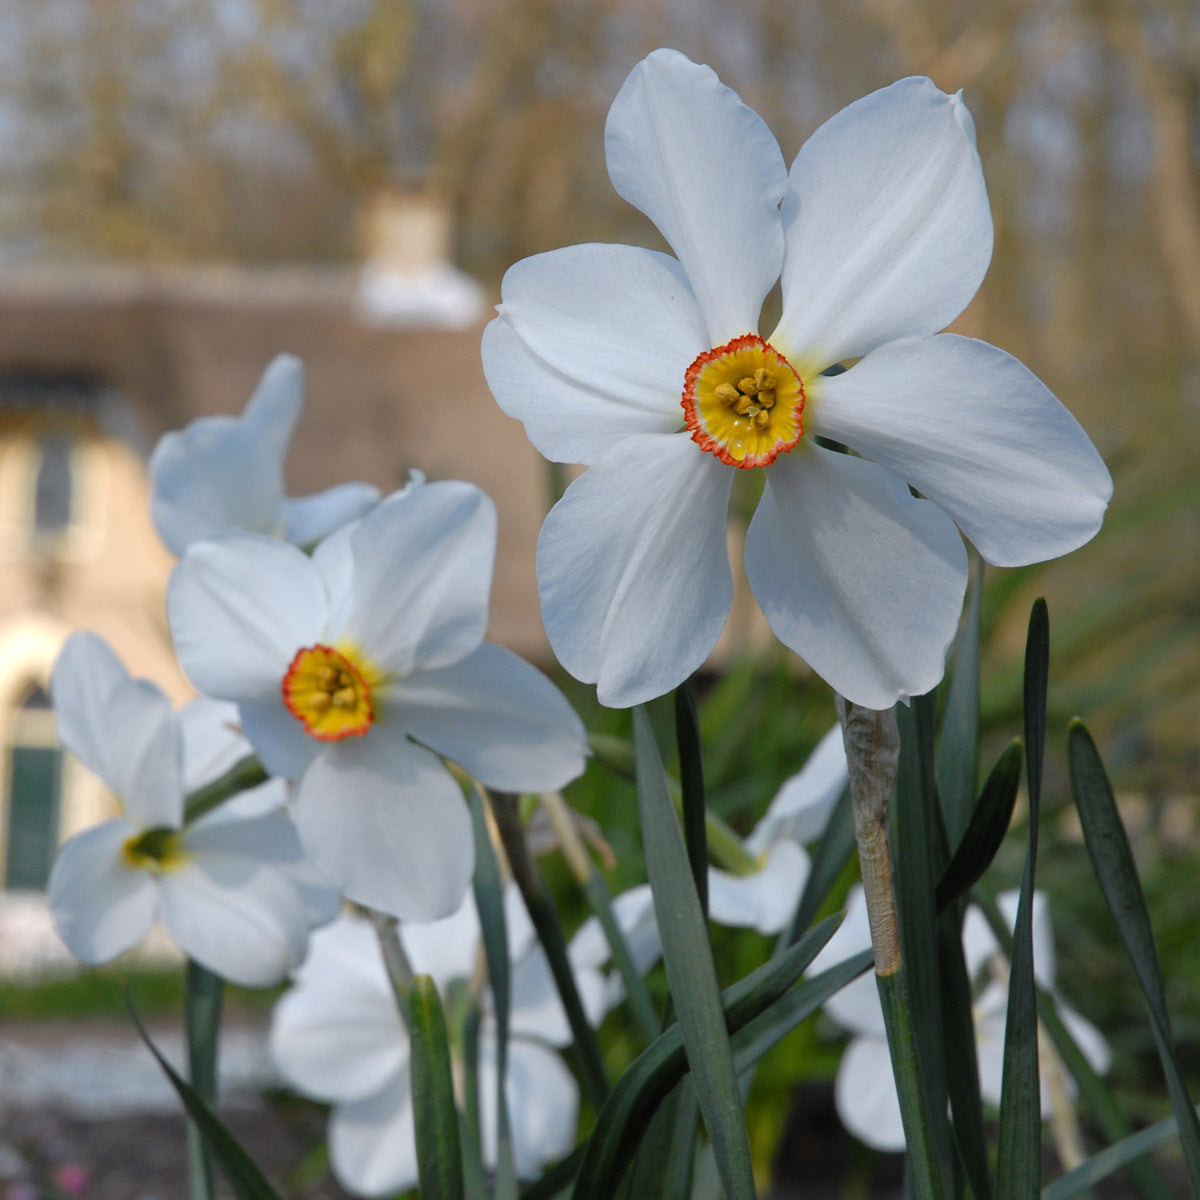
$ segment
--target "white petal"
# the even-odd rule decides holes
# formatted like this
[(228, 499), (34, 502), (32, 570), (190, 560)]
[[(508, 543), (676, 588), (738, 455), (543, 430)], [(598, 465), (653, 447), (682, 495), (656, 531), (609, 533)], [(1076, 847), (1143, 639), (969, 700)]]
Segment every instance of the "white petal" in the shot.
[(337, 1106), (331, 1115), (328, 1135), (331, 1164), (340, 1182), (351, 1192), (368, 1197), (388, 1196), (414, 1188), (418, 1181), (415, 1130), (410, 1083), (406, 1073), (372, 1097)]
[(226, 822), (184, 834), (185, 865), (162, 874), (160, 888), (164, 924), (175, 942), (192, 958), (232, 982), (249, 988), (276, 984), (302, 962), (307, 944), (309, 926), (304, 902), (284, 869), (255, 861), (249, 854), (232, 852), (228, 843), (235, 840), (238, 822)]
[(804, 443), (767, 470), (765, 491), (748, 530), (744, 560), (752, 591), (776, 634), (847, 700), (865, 707), (883, 710), (904, 697), (923, 694), (942, 678), (946, 651), (957, 629), (967, 577), (966, 551), (952, 522), (932, 503), (913, 499), (899, 478), (864, 460)]
[(925, 78), (907, 78), (853, 103), (819, 128), (802, 148), (793, 165), (783, 209), (786, 247), (783, 275), (784, 315), (773, 339), (798, 367), (801, 362), (820, 370), (841, 358), (858, 357), (891, 339), (936, 333), (963, 311), (984, 277), (992, 251), (992, 223), (970, 117), (960, 96), (947, 96)]
[[(544, 952), (540, 945), (534, 945), (518, 960), (514, 961), (511, 977), (510, 1033), (514, 1036), (532, 1038), (553, 1046), (567, 1046), (573, 1041), (573, 1034)], [(610, 991), (606, 978), (595, 968), (581, 966), (571, 957), (572, 970), (585, 1014), (592, 1025), (598, 1025), (608, 1010)]]
[(1102, 1033), (1089, 1021), (1073, 1009), (1060, 998), (1056, 997), (1056, 1007), (1060, 1017), (1091, 1067), (1099, 1074), (1105, 1074), (1110, 1069), (1112, 1058), (1111, 1048)]
[(149, 933), (158, 909), (158, 889), (148, 873), (131, 868), (122, 853), (124, 844), (139, 833), (137, 826), (126, 818), (116, 818), (75, 835), (60, 848), (48, 880), (47, 898), (59, 934), (73, 954), (87, 963), (107, 962), (136, 945)]
[(543, 455), (555, 461), (592, 463), (623, 438), (636, 433), (673, 433), (682, 423), (681, 397), (686, 370), (696, 357), (711, 347), (704, 323), (681, 266), (667, 255), (620, 245), (579, 245), (527, 258), (510, 268), (504, 279), (500, 316), (483, 332), (482, 357), (487, 381), (503, 412), (524, 422), (528, 437)]
[(538, 576), (545, 627), (552, 647), (565, 668), (582, 681), (596, 683), (600, 702), (613, 707), (627, 707), (662, 694), (683, 681), (704, 662), (720, 635), (733, 599), (726, 538), (727, 509), (734, 472), (682, 434), (628, 439), (573, 483), (545, 521), (538, 543)]
[(1007, 988), (993, 980), (974, 1003), (973, 1012), (981, 1097), (991, 1107), (998, 1109), (1002, 1090), (1003, 1058), (1007, 1011)]
[(558, 789), (583, 772), (587, 750), (585, 728), (562, 694), (545, 676), (512, 652), (487, 642), (458, 662), (436, 670), (416, 671), (388, 691), (387, 718), (398, 723), (413, 737), (453, 761), (486, 786), (508, 792), (547, 791)]
[(352, 590), (336, 605), (329, 622), (338, 635), (358, 644), (372, 662), (390, 672), (405, 675), (415, 666), (438, 667), (455, 661), (480, 645), (486, 629), (496, 534), (495, 504), (473, 484), (444, 481), (405, 489), (388, 497), (357, 524), (350, 535), (353, 560)]
[[(661, 955), (661, 940), (658, 930), (652, 891), (647, 883), (627, 890), (614, 898), (611, 906), (616, 923), (624, 936), (634, 964), (640, 973), (645, 974)], [(572, 939), (569, 948), (571, 962), (577, 969), (600, 966), (610, 960), (611, 948), (598, 918), (590, 916), (580, 927)]]
[(321, 1100), (339, 1102), (366, 1099), (405, 1075), (409, 1055), (408, 1040), (383, 965), (375, 931), (364, 919), (347, 917), (311, 935), (309, 955), (294, 984), (277, 1003), (272, 1018), (270, 1044), (272, 1057), (286, 1080), (305, 1093)]
[[(509, 1045), (505, 1088), (517, 1175), (521, 1179), (536, 1179), (546, 1164), (567, 1154), (573, 1148), (578, 1122), (579, 1095), (577, 1083), (557, 1053), (530, 1041), (514, 1040)], [(480, 1045), (479, 1068), (479, 1102), (484, 1164), (494, 1168), (497, 1152), (497, 1086), (494, 1042), (486, 1041)]]
[(195, 543), (172, 571), (167, 590), (167, 612), (174, 643), (183, 668), (197, 689), (215, 697), (239, 701), (279, 701), (281, 681), (297, 651), (322, 640), (326, 633), (327, 602), (323, 583), (311, 559), (297, 548), (276, 539), (236, 533), (215, 542)]
[[(1056, 971), (1054, 939), (1049, 910), (1049, 901), (1046, 893), (1034, 890), (1032, 928), (1035, 977), (1040, 986), (1047, 990), (1053, 990)], [(980, 910), (973, 905), (966, 912), (963, 929), (964, 955), (969, 975), (974, 979), (989, 959), (1001, 952), (990, 926)], [(1012, 889), (996, 896), (997, 905), (1010, 932), (1014, 929), (1019, 902), (1019, 891)]]
[(182, 746), (178, 722), (169, 700), (158, 687), (146, 680), (130, 680), (115, 688), (109, 696), (106, 716), (114, 743), (113, 754), (114, 778), (110, 781), (121, 800), (124, 811), (144, 828), (159, 826), (177, 828), (183, 824)]
[(338, 529), (363, 516), (379, 502), (381, 494), (377, 486), (351, 481), (309, 496), (288, 499), (284, 502), (285, 534), (288, 541), (303, 547), (312, 546)]
[(66, 639), (54, 666), (51, 682), (51, 694), (55, 710), (57, 732), (60, 742), (112, 789), (117, 787), (118, 739), (114, 738), (109, 703), (114, 690), (130, 681), (128, 672), (106, 641), (91, 632), (77, 632)]
[[(853, 1033), (883, 1039), (886, 1033), (874, 971), (869, 969), (842, 988), (824, 1003), (824, 1011), (841, 1027)], [(848, 893), (845, 914), (841, 924), (818, 954), (805, 974), (810, 978), (872, 947), (864, 892), (861, 884), (855, 884)]]
[(187, 703), (177, 714), (181, 731), (183, 752), (183, 773), (185, 788), (190, 791), (218, 778), (253, 750), (242, 733), (237, 705), (203, 696)]
[(821, 378), (816, 408), (820, 431), (887, 467), (949, 513), (987, 561), (1000, 566), (1020, 566), (1065, 554), (1088, 541), (1099, 529), (1113, 486), (1106, 466), (1079, 424), (1037, 377), (1013, 357), (986, 343), (949, 334), (883, 346), (840, 376)]
[(795, 911), (810, 870), (809, 856), (800, 845), (790, 841), (779, 841), (771, 847), (766, 863), (752, 875), (738, 877), (716, 869), (709, 870), (709, 910), (712, 921), (728, 926), (753, 928), (764, 934), (778, 933), (787, 925)]
[(281, 354), (268, 366), (241, 419), (224, 416), (199, 418), (180, 431), (169, 433), (160, 440), (150, 458), (149, 471), (152, 484), (151, 515), (163, 541), (179, 557), (192, 542), (237, 529), (272, 535), (282, 534), (283, 460), (300, 412), (304, 371), (298, 358)]
[(322, 874), (342, 890), (346, 898), (405, 920), (424, 921), (448, 915), (458, 907), (469, 886), (475, 860), (471, 824), (463, 796), (439, 759), (394, 731), (376, 725), (366, 737), (333, 744), (310, 765), (297, 787), (292, 809), (302, 841)]
[(429, 975), (443, 989), (455, 980), (469, 979), (477, 967), (481, 940), (480, 924), (473, 893), (468, 892), (454, 913), (434, 921), (404, 921), (400, 927), (400, 938), (415, 973)]
[(605, 145), (610, 178), (619, 194), (649, 217), (661, 231), (682, 264), (704, 314), (711, 347), (756, 329), (762, 301), (779, 276), (784, 248), (778, 207), (787, 183), (786, 170), (778, 144), (764, 122), (706, 67), (697, 65), (673, 50), (656, 50), (631, 72), (612, 105), (606, 126)]
[[(313, 928), (328, 924), (341, 910), (341, 894), (319, 874), (315, 865), (306, 855), (291, 817), (283, 809), (288, 794), (285, 780), (273, 779), (256, 788), (245, 790), (196, 821), (192, 827), (189, 844), (195, 846), (201, 836), (210, 847), (232, 847), (241, 852), (251, 852), (256, 859), (276, 865), (285, 872), (305, 913), (308, 925)], [(232, 832), (215, 834), (212, 829), (224, 827), (232, 827)]]
[(239, 709), (242, 728), (267, 772), (289, 779), (297, 779), (326, 744), (309, 735), (302, 724), (284, 705), (277, 686), (276, 695), (261, 702), (240, 704)]
[(774, 797), (766, 813), (747, 839), (747, 849), (758, 855), (776, 841), (785, 838), (801, 844), (812, 843), (823, 834), (832, 810), (848, 785), (848, 771), (841, 727), (835, 724), (823, 737), (801, 770), (786, 780)]
[(835, 1105), (843, 1124), (859, 1140), (876, 1149), (887, 1152), (902, 1152), (906, 1146), (898, 1096), (886, 1041), (880, 1038), (860, 1037), (851, 1040), (844, 1052), (835, 1081)]

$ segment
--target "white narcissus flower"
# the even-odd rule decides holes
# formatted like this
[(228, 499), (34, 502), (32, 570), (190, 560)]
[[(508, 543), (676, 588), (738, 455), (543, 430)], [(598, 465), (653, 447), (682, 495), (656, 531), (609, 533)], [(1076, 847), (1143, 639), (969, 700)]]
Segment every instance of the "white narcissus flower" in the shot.
[[(883, 1151), (902, 1152), (906, 1145), (877, 986), (873, 972), (866, 972), (835, 994), (823, 1005), (828, 1016), (853, 1035), (844, 1052), (835, 1082), (835, 1101), (840, 1118), (849, 1131), (866, 1144)], [(1000, 1100), (1008, 993), (1006, 980), (988, 977), (986, 971), (1000, 950), (982, 914), (971, 907), (964, 921), (963, 942), (968, 971), (974, 983), (983, 983), (973, 1007), (981, 1095), (986, 1103), (997, 1108)], [(813, 975), (871, 946), (863, 889), (856, 884), (848, 899), (845, 920), (808, 970)], [(1038, 985), (1054, 994), (1053, 938), (1045, 894), (1035, 892), (1033, 910), (1034, 969)], [(1108, 1069), (1111, 1055), (1106, 1041), (1096, 1028), (1055, 994), (1057, 1012), (1094, 1069), (1101, 1073)], [(1015, 922), (1018, 893), (1010, 892), (998, 896), (998, 904), (1010, 926)], [(1051, 1096), (1043, 1062), (1041, 1106), (1044, 1116), (1050, 1116)], [(1073, 1094), (1074, 1085), (1068, 1076), (1065, 1081), (1069, 1094)]]
[[(361, 918), (348, 916), (313, 935), (311, 953), (274, 1011), (271, 1034), (272, 1055), (283, 1076), (301, 1092), (333, 1104), (329, 1130), (330, 1156), (335, 1173), (346, 1189), (368, 1196), (389, 1194), (415, 1186), (418, 1179), (410, 1076), (408, 1035), (399, 1017), (373, 928)], [(545, 1164), (569, 1152), (576, 1136), (578, 1087), (556, 1051), (572, 1039), (546, 963), (511, 887), (504, 904), (513, 969), (506, 1086), (516, 1168), (521, 1179), (535, 1176)], [(478, 917), (470, 896), (455, 914), (431, 924), (402, 924), (399, 934), (414, 972), (432, 976), (444, 998), (473, 978), (481, 951)], [(485, 1164), (495, 1165), (497, 1150), (495, 1027), (486, 998), (481, 1026), (478, 1092)], [(579, 967), (576, 979), (586, 1008), (594, 1017), (603, 1011), (605, 986), (597, 972)]]
[(449, 758), (486, 786), (512, 792), (556, 790), (583, 771), (586, 731), (560, 692), (537, 670), (505, 649), (484, 641), (495, 540), (495, 508), (487, 496), (472, 485), (450, 481), (425, 484), (418, 479), (318, 545), (311, 557), (284, 541), (241, 533), (192, 545), (174, 570), (167, 591), (168, 618), (180, 660), (197, 689), (238, 704), (243, 729), (269, 772), (296, 780), (291, 810), (306, 849), (320, 871), (354, 901), (407, 920), (432, 920), (454, 911), (467, 889), (475, 862), (471, 826), (460, 788), (439, 757)]
[(150, 457), (148, 469), (152, 486), (151, 516), (162, 540), (177, 557), (193, 542), (236, 529), (282, 537), (298, 545), (310, 545), (369, 510), (380, 499), (379, 489), (364, 483), (342, 484), (305, 498), (285, 497), (283, 463), (301, 410), (304, 376), (301, 360), (287, 354), (277, 356), (268, 366), (241, 417), (220, 416), (197, 418), (182, 430), (163, 435)]
[[(877, 710), (930, 689), (941, 677), (965, 590), (968, 563), (959, 528), (989, 563), (1013, 567), (1055, 557), (1081, 546), (1098, 531), (1111, 490), (1110, 475), (1083, 430), (1044, 385), (1017, 360), (985, 342), (939, 332), (964, 310), (985, 275), (992, 249), (992, 223), (970, 115), (963, 101), (922, 78), (908, 78), (852, 104), (816, 131), (788, 170), (769, 128), (707, 69), (662, 49), (636, 66), (610, 108), (606, 132), (607, 168), (617, 192), (655, 222), (676, 257), (623, 245), (580, 245), (535, 256), (513, 266), (504, 279), (499, 316), (484, 330), (484, 371), (498, 402), (548, 459), (588, 466), (547, 517), (538, 544), (538, 575), (545, 625), (559, 661), (612, 707), (635, 704), (672, 689), (705, 661), (726, 623), (733, 594), (725, 531), (731, 487), (738, 469), (762, 470), (764, 491), (747, 533), (744, 562), (752, 589), (774, 632), (849, 701)], [(763, 300), (779, 282), (783, 316), (768, 337), (757, 333)]]
[(141, 942), (159, 916), (172, 939), (187, 955), (227, 979), (247, 987), (276, 984), (304, 958), (310, 925), (333, 918), (338, 897), (306, 868), (296, 830), (270, 793), (233, 800), (185, 827), (185, 790), (212, 779), (211, 729), (202, 735), (207, 745), (189, 758), (188, 735), (197, 725), (195, 714), (182, 719), (159, 688), (144, 680), (132, 679), (104, 641), (84, 632), (67, 640), (55, 668), (51, 685), (60, 741), (120, 798), (123, 814), (73, 836), (59, 850), (48, 884), (48, 901), (61, 937), (75, 955), (88, 963), (107, 962)]

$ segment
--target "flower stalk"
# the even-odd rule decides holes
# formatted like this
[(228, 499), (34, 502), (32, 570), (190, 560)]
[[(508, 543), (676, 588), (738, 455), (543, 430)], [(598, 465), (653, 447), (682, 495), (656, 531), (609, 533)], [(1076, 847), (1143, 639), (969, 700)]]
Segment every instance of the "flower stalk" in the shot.
[(879, 711), (851, 704), (839, 695), (836, 700), (846, 751), (855, 835), (858, 848), (878, 987), (900, 1105), (915, 1195), (936, 1200), (946, 1194), (927, 1089), (921, 1073), (911, 993), (902, 957), (888, 830), (888, 809), (899, 766), (900, 738), (894, 709)]
[(487, 794), (505, 855), (543, 948), (573, 1034), (584, 1089), (590, 1101), (598, 1108), (607, 1096), (609, 1089), (602, 1053), (583, 1006), (567, 954), (566, 943), (556, 908), (529, 849), (519, 814), (517, 796), (488, 789)]
[(836, 707), (843, 730), (850, 781), (854, 829), (858, 847), (876, 970), (878, 976), (890, 976), (900, 969), (902, 963), (888, 833), (888, 810), (899, 762), (900, 741), (894, 709), (878, 711), (849, 704), (839, 694)]

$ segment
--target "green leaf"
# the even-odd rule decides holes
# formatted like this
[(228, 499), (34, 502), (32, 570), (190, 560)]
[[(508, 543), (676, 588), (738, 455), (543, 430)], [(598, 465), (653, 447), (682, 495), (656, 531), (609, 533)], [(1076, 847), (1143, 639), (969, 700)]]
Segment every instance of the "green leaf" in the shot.
[[(218, 1048), (224, 987), (222, 978), (189, 958), (186, 971), (184, 1011), (190, 1081), (198, 1096), (211, 1106), (216, 1102)], [(211, 1200), (214, 1195), (213, 1164), (205, 1142), (195, 1122), (188, 1122), (189, 1183), (192, 1200)]]
[(691, 1195), (699, 1116), (698, 1102), (691, 1076), (686, 1074), (662, 1101), (648, 1123), (632, 1165), (623, 1182), (624, 1193), (631, 1200), (652, 1196), (657, 1200), (688, 1200)]
[[(492, 998), (495, 1036), (497, 1137), (498, 1149), (494, 1200), (512, 1200), (517, 1194), (516, 1173), (506, 1089), (511, 997), (510, 960), (504, 912), (503, 885), (498, 864), (488, 831), (482, 798), (476, 790), (472, 792), (471, 809), (476, 855), (473, 887)], [(477, 1113), (473, 1113), (472, 1127), (477, 1128)]]
[(421, 1200), (464, 1200), (464, 1189), (459, 1134), (459, 1118), (455, 1104), (448, 1039), (442, 1007), (436, 985), (428, 975), (414, 976), (409, 998), (411, 1056), (410, 1067)]
[(953, 1115), (952, 1132), (975, 1200), (988, 1200), (991, 1195), (991, 1178), (978, 1069), (978, 1058), (971, 986), (964, 955), (960, 922), (956, 913), (947, 912), (938, 919), (939, 968), (943, 995), (943, 1041), (947, 1091)]
[(702, 912), (707, 920), (708, 908), (708, 863), (705, 792), (699, 722), (694, 696), (687, 682), (676, 688), (674, 697), (677, 751), (679, 758), (684, 837), (696, 891)]
[(1039, 598), (1033, 605), (1027, 639), (1024, 698), (1029, 804), (1029, 844), (1014, 927), (1003, 1062), (997, 1157), (996, 1200), (1027, 1200), (1038, 1193), (1041, 1181), (1041, 1121), (1037, 1039), (1037, 1003), (1033, 962), (1032, 907), (1035, 884), (1042, 770), (1045, 736), (1049, 649), (1048, 615), (1044, 599)]
[[(889, 1044), (908, 1136), (909, 1163), (926, 1195), (948, 1190), (951, 1165), (951, 1132), (947, 1116), (948, 1095), (943, 1047), (943, 999), (940, 980), (935, 889), (945, 863), (944, 840), (940, 836), (933, 754), (933, 695), (914, 698), (910, 706), (897, 705), (896, 717), (902, 743), (890, 824), (896, 865), (894, 883), (899, 920), (903, 965), (896, 978), (876, 976), (889, 1029)], [(920, 1122), (921, 1136), (911, 1136)]]
[(600, 923), (612, 954), (612, 960), (617, 968), (625, 988), (627, 1002), (640, 1032), (647, 1043), (653, 1040), (660, 1032), (660, 1022), (644, 978), (635, 965), (627, 940), (618, 923), (612, 910), (611, 894), (602, 874), (592, 866), (584, 884), (584, 890), (593, 911)]
[(980, 664), (980, 620), (983, 567), (978, 555), (973, 554), (975, 570), (969, 589), (963, 623), (954, 657), (936, 757), (936, 780), (950, 848), (957, 849), (965, 831), (975, 798), (979, 766)]
[(250, 1157), (216, 1115), (211, 1107), (194, 1088), (180, 1077), (154, 1045), (138, 1016), (128, 994), (125, 1000), (136, 1029), (178, 1095), (186, 1111), (204, 1138), (216, 1162), (232, 1188), (238, 1200), (281, 1200), (280, 1196), (263, 1175)]
[(1126, 1137), (1092, 1156), (1077, 1167), (1065, 1174), (1042, 1190), (1041, 1200), (1070, 1200), (1122, 1168), (1128, 1168), (1153, 1150), (1170, 1142), (1178, 1136), (1179, 1129), (1176, 1117), (1170, 1117)]
[(938, 911), (942, 912), (958, 897), (965, 894), (982, 876), (995, 857), (1009, 828), (1020, 782), (1023, 747), (1020, 739), (1013, 739), (1001, 754), (986, 780), (968, 825), (960, 840), (956, 851), (937, 886), (935, 900)]
[(698, 898), (684, 842), (671, 799), (658, 747), (644, 707), (638, 706), (633, 712), (639, 805), (647, 867), (662, 944), (664, 962), (701, 1109), (729, 1200), (754, 1200), (755, 1190), (749, 1144), (709, 941), (707, 923)]
[(1147, 1003), (1152, 1031), (1179, 1126), (1181, 1147), (1193, 1196), (1200, 1196), (1200, 1125), (1174, 1052), (1174, 1041), (1149, 914), (1131, 850), (1110, 785), (1094, 741), (1081, 721), (1074, 721), (1069, 729), (1068, 750), (1072, 789), (1095, 874), (1131, 960)]
[[(1077, 1086), (1080, 1104), (1105, 1138), (1113, 1143), (1127, 1139), (1133, 1132), (1129, 1122), (1115, 1102), (1108, 1088), (1092, 1067), (1058, 1014), (1056, 998), (1039, 987), (1037, 991), (1038, 1014), (1042, 1027)], [(1144, 1200), (1171, 1200), (1171, 1195), (1153, 1163), (1131, 1159), (1125, 1169), (1130, 1180)], [(993, 899), (977, 891), (972, 899), (987, 921), (993, 935), (1007, 958), (1011, 959), (1013, 943), (1012, 934)]]
[[(840, 917), (830, 917), (783, 954), (776, 957), (721, 994), (724, 1018), (729, 1033), (743, 1032), (738, 1041), (738, 1064), (750, 1064), (871, 963), (869, 950), (811, 979), (792, 986), (837, 928)], [(658, 1037), (621, 1076), (601, 1110), (579, 1167), (573, 1200), (611, 1200), (623, 1172), (633, 1156), (650, 1119), (662, 1101), (689, 1069), (681, 1028), (677, 1023)]]

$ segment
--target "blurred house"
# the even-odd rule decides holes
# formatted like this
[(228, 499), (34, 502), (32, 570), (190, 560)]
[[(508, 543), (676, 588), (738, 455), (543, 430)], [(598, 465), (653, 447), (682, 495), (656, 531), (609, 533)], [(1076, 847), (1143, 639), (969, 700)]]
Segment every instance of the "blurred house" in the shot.
[[(145, 459), (159, 435), (199, 415), (239, 412), (269, 360), (285, 349), (302, 357), (307, 369), (306, 405), (286, 468), (290, 494), (301, 494), (355, 478), (390, 489), (405, 481), (409, 469), (474, 481), (493, 496), (501, 513), (490, 635), (530, 658), (547, 660), (534, 579), (534, 543), (547, 500), (546, 468), (517, 423), (499, 413), (485, 385), (477, 348), (489, 311), (481, 288), (448, 264), (449, 223), (434, 204), (391, 199), (374, 210), (366, 226), (372, 242), (364, 270), (306, 268), (178, 268), (75, 266), (0, 272), (0, 677), (0, 892), (28, 892), (43, 889), (58, 841), (110, 812), (113, 798), (57, 748), (48, 682), (57, 651), (71, 630), (89, 628), (108, 639), (133, 673), (155, 680), (179, 703), (191, 693), (175, 662), (165, 621), (163, 591), (172, 562), (150, 523)], [(7, 941), (16, 957), (29, 958), (31, 949), (11, 929)], [(0, 917), (0, 967), (7, 937)]]

